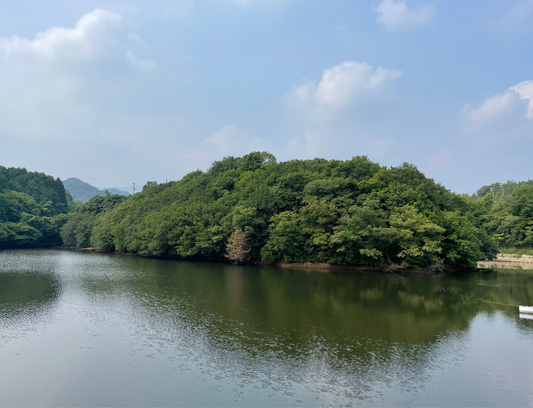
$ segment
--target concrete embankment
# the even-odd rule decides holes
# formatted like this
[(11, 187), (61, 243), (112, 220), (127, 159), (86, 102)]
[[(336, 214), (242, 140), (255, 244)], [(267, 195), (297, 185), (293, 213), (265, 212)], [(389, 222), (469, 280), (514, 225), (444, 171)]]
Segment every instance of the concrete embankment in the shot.
[(516, 268), (529, 269), (533, 270), (533, 256), (527, 255), (523, 255), (521, 256), (513, 254), (498, 254), (496, 259), (491, 261), (478, 261), (478, 268), (512, 269)]

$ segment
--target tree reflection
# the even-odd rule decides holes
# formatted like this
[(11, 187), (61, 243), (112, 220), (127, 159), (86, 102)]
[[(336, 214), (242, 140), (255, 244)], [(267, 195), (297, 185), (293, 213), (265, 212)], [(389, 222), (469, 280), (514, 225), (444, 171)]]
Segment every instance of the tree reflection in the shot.
[(24, 271), (18, 272), (0, 272), (0, 324), (11, 324), (6, 322), (6, 320), (16, 319), (18, 321), (30, 321), (39, 319), (42, 314), (47, 312), (56, 304), (60, 291), (60, 285), (58, 279), (54, 275), (34, 272), (28, 272)]
[(306, 272), (265, 268), (127, 258), (127, 263), (136, 271), (127, 282), (136, 295), (136, 306), (142, 309), (143, 327), (152, 326), (151, 333), (159, 333), (162, 345), (167, 335), (179, 332), (182, 340), (195, 349), (201, 343), (204, 350), (209, 350), (210, 358), (244, 372), (261, 361), (268, 367), (276, 366), (299, 372), (299, 367), (319, 364), (346, 379), (350, 373), (361, 378), (365, 376), (388, 378), (391, 364), (402, 367), (404, 378), (418, 378), (433, 358), (433, 351), (449, 338), (456, 339), (466, 332), (473, 318), (480, 313), (504, 312), (509, 318), (518, 319), (517, 309), (496, 303), (518, 304), (533, 298), (533, 284), (527, 275), (514, 274), (510, 285), (507, 273), (483, 272), (467, 276), (435, 278), (414, 276), (404, 279), (391, 275)]
[[(201, 379), (225, 379), (231, 386), (262, 387), (279, 391), (297, 389), (327, 400), (329, 405), (338, 405), (383, 388), (410, 390), (428, 383), (439, 367), (463, 357), (473, 321), (479, 315), (496, 315), (514, 322), (520, 330), (533, 334), (533, 320), (519, 320), (516, 304), (533, 304), (533, 282), (528, 271), (487, 271), (456, 277), (414, 276), (403, 278), (388, 274), (359, 274), (308, 272), (297, 270), (170, 261), (112, 255), (50, 252), (41, 273), (15, 270), (18, 262), (0, 263), (0, 337), (21, 322), (34, 323), (46, 316), (64, 292), (62, 307), (75, 310), (71, 318), (83, 317), (84, 328), (104, 337), (109, 324), (120, 326), (112, 339), (98, 340), (99, 344), (120, 343), (128, 353), (117, 360), (123, 364), (158, 356), (161, 360), (161, 373), (167, 373), (164, 361), (181, 372), (185, 370)], [(45, 258), (43, 252), (28, 252), (25, 268)], [(99, 350), (97, 356), (106, 356), (105, 350)], [(124, 373), (119, 366), (116, 373)]]

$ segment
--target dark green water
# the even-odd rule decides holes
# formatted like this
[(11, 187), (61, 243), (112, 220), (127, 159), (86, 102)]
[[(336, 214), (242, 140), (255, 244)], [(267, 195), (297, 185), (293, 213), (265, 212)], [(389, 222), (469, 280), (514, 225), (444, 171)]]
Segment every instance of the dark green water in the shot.
[(517, 308), (499, 304), (533, 304), (533, 271), (500, 271), (453, 278), (417, 277), (400, 278), (393, 275), (324, 273), (158, 260), (122, 256), (47, 250), (0, 251), (0, 406), (313, 406), (336, 405), (359, 406), (533, 406), (533, 320), (520, 319)]

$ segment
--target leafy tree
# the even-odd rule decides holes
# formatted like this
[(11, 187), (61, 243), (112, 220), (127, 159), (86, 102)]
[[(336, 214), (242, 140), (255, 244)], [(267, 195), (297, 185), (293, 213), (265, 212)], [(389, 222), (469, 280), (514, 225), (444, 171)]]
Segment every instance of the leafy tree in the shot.
[(64, 219), (61, 215), (68, 210), (67, 195), (60, 179), (55, 179), (42, 173), (32, 172), (19, 168), (7, 168), (0, 166), (0, 225), (2, 233), (0, 235), (0, 247), (39, 246), (57, 245), (61, 243), (58, 231)]

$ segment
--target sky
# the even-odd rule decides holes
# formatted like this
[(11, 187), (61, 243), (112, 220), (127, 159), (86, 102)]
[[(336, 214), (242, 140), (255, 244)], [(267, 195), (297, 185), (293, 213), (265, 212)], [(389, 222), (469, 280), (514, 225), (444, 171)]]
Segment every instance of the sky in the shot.
[(271, 152), (280, 160), (320, 158), (345, 160), (362, 154), (385, 166), (398, 166), (405, 162), (414, 164), (429, 177), (458, 193), (473, 193), (483, 185), (510, 180), (526, 180), (533, 177), (533, 0), (367, 0), (186, 0), (164, 1), (25, 0), (0, 3), (0, 165), (42, 172), (64, 179), (75, 176), (100, 188), (176, 180), (197, 169), (207, 170), (213, 161), (258, 150)]

